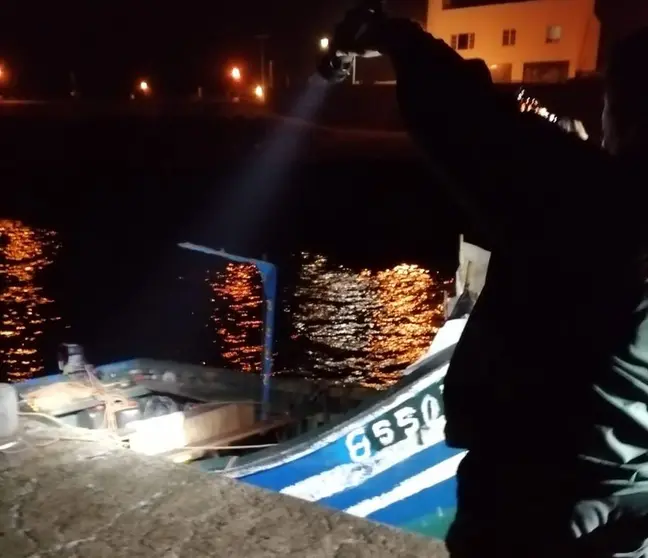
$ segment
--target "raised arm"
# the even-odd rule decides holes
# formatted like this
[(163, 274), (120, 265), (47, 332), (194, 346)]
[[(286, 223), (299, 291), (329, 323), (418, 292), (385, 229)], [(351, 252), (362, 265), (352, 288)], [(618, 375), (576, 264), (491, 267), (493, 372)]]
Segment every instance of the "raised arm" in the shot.
[(446, 44), (425, 32), (415, 23), (405, 20), (386, 20), (377, 36), (377, 49), (391, 58), (396, 75), (398, 100), (404, 121), (412, 137), (429, 158), (435, 175), (483, 232), (493, 239), (514, 230), (517, 235), (522, 225), (552, 218), (561, 208), (567, 211), (593, 203), (591, 180), (610, 171), (610, 160), (600, 149), (569, 134), (540, 116), (520, 113), (515, 99), (503, 95), (493, 86), (488, 69), (482, 61), (467, 61)]

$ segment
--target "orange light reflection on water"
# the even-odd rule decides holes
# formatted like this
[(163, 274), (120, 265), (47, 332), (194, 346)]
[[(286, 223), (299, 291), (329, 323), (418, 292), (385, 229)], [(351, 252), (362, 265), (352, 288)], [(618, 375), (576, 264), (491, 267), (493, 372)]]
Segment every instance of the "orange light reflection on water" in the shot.
[(394, 370), (402, 370), (417, 359), (427, 350), (443, 319), (442, 292), (439, 300), (434, 300), (434, 292), (440, 290), (430, 272), (418, 266), (403, 264), (387, 270), (381, 271), (371, 276), (372, 292), (375, 302), (372, 316), (373, 334), (368, 349), (372, 355), (375, 364), (369, 377), (364, 379), (363, 384), (377, 387), (391, 384), (399, 378), (394, 376)]
[(224, 272), (212, 274), (208, 279), (214, 292), (212, 320), (217, 336), (213, 343), (220, 343), (223, 358), (232, 368), (249, 372), (258, 372), (261, 368), (262, 347), (261, 343), (262, 321), (262, 289), (259, 276), (255, 266), (248, 264), (235, 264), (229, 263)]
[[(298, 345), (299, 361), (306, 361), (305, 372), (314, 378), (322, 377), (377, 388), (386, 388), (400, 379), (400, 372), (417, 359), (427, 350), (436, 332), (443, 322), (443, 292), (452, 286), (438, 279), (437, 275), (416, 265), (404, 264), (380, 271), (363, 270), (357, 271), (331, 264), (324, 256), (303, 253), (301, 257), (293, 304), (281, 310), (292, 313), (292, 338)], [(263, 320), (263, 296), (260, 278), (254, 265), (227, 264), (225, 271), (210, 274), (208, 279), (213, 292), (211, 326), (215, 333), (214, 343), (220, 346), (221, 355), (227, 366), (249, 372), (261, 371)]]
[(299, 284), (296, 291), (297, 303), (293, 321), (295, 332), (294, 339), (304, 341), (315, 373), (337, 374), (345, 381), (373, 387), (388, 387), (400, 378), (399, 372), (415, 360), (426, 350), (443, 320), (443, 290), (449, 286), (442, 283), (429, 271), (414, 265), (404, 264), (378, 272), (363, 270), (356, 272), (344, 267), (331, 265), (324, 256), (303, 253)]
[(47, 317), (44, 308), (52, 302), (43, 293), (43, 289), (37, 282), (37, 274), (52, 263), (52, 259), (60, 247), (57, 241), (55, 232), (31, 228), (18, 221), (10, 220), (0, 220), (0, 276), (1, 280), (0, 301), (2, 305), (2, 318), (0, 326), (0, 351), (2, 355), (3, 374), (11, 381), (17, 381), (28, 378), (43, 372), (43, 360), (38, 351), (38, 340), (43, 334), (44, 326), (47, 321), (58, 321), (60, 317)]

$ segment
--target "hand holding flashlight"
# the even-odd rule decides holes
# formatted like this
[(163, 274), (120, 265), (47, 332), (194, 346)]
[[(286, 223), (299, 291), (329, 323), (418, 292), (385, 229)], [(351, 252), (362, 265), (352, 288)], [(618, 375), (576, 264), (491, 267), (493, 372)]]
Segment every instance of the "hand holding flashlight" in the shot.
[(379, 43), (378, 39), (382, 26), (386, 19), (383, 6), (384, 0), (363, 0), (359, 5), (348, 11), (344, 19), (336, 28), (329, 48), (329, 52), (321, 61), (318, 67), (318, 71), (327, 81), (340, 82), (347, 78), (350, 74), (354, 56), (373, 57), (381, 55), (376, 48)]

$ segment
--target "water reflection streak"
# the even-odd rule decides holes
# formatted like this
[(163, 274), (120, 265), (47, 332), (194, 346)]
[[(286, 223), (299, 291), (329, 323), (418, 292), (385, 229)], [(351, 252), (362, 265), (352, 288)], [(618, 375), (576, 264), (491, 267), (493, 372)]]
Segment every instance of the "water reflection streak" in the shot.
[(50, 316), (44, 308), (53, 302), (43, 293), (43, 288), (38, 282), (38, 273), (51, 264), (60, 247), (55, 232), (29, 227), (18, 220), (0, 220), (0, 302), (2, 306), (2, 319), (0, 327), (0, 349), (3, 359), (3, 375), (11, 381), (18, 381), (43, 373), (44, 363), (38, 347), (47, 322), (60, 320), (59, 316)]
[(426, 350), (443, 320), (443, 290), (450, 286), (442, 283), (436, 275), (418, 266), (405, 264), (377, 272), (366, 270), (355, 272), (342, 266), (332, 266), (324, 256), (304, 253), (295, 296), (296, 301), (293, 324), (295, 332), (294, 339), (305, 345), (310, 367), (316, 375), (336, 376), (344, 381), (379, 388), (389, 386), (399, 379), (399, 372), (416, 359)]
[(213, 310), (211, 319), (216, 335), (214, 342), (220, 346), (221, 356), (226, 366), (247, 372), (259, 372), (261, 368), (262, 347), (261, 340), (263, 325), (262, 317), (263, 299), (260, 278), (254, 265), (228, 263), (224, 271), (211, 273), (208, 280), (213, 290), (212, 306)]

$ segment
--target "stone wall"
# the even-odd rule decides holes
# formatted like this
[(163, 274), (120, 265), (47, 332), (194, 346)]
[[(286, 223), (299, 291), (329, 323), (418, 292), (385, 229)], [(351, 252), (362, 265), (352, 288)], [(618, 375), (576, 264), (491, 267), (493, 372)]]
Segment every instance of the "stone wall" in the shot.
[(157, 458), (144, 458), (132, 452), (116, 448), (114, 443), (57, 439), (59, 430), (40, 427), (27, 430), (30, 444), (17, 453), (0, 454), (0, 556), (15, 558), (61, 558), (110, 556), (114, 558), (265, 557), (359, 558), (366, 557), (432, 558), (446, 556), (442, 543), (398, 531), (282, 495), (271, 493), (219, 476), (202, 473), (190, 466), (182, 466)]

